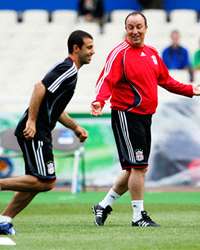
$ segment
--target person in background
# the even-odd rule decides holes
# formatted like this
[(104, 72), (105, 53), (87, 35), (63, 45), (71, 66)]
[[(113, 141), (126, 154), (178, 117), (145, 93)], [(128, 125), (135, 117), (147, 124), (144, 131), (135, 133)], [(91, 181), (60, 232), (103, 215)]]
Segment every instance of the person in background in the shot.
[(173, 30), (171, 33), (170, 37), (171, 39), (171, 45), (164, 49), (162, 53), (162, 58), (168, 69), (171, 70), (175, 69), (180, 70), (187, 69), (189, 74), (189, 78), (190, 82), (193, 82), (194, 80), (194, 74), (190, 60), (190, 58), (189, 53), (187, 49), (180, 45), (180, 32), (177, 30)]
[(189, 97), (196, 95), (200, 95), (200, 85), (183, 84), (174, 79), (169, 75), (169, 71), (156, 50), (150, 46), (145, 45), (144, 41), (147, 30), (147, 20), (143, 13), (139, 12), (132, 12), (126, 17), (125, 22), (126, 37), (124, 41), (117, 45), (109, 54), (104, 67), (97, 81), (96, 88), (96, 97), (91, 106), (91, 114), (95, 116), (101, 115), (106, 101), (110, 99), (111, 107), (111, 122), (122, 170), (120, 175), (104, 198), (97, 204), (93, 206), (94, 217), (94, 221), (97, 226), (103, 226), (109, 213), (112, 211), (112, 204), (122, 195), (129, 190), (131, 197), (131, 203), (133, 211), (131, 222), (131, 226), (136, 227), (156, 227), (160, 225), (153, 220), (144, 209), (144, 187), (145, 177), (148, 167), (148, 162), (151, 146), (151, 130), (152, 116), (156, 111), (158, 100), (158, 85), (173, 93)]
[(78, 18), (82, 16), (86, 21), (91, 22), (95, 21), (96, 22), (99, 24), (100, 33), (103, 34), (104, 32), (105, 19), (104, 0), (79, 0), (78, 5)]
[(142, 9), (162, 9), (163, 7), (162, 0), (138, 0), (139, 4), (141, 5)]
[(54, 188), (56, 180), (55, 168), (52, 147), (52, 139), (51, 132), (56, 125), (57, 121), (74, 132), (81, 142), (85, 141), (88, 135), (86, 130), (83, 128), (64, 111), (71, 99), (74, 93), (77, 81), (78, 71), (84, 64), (89, 64), (94, 53), (93, 42), (92, 36), (87, 32), (80, 30), (73, 31), (68, 39), (68, 55), (66, 59), (52, 68), (44, 77), (42, 80), (36, 83), (32, 94), (29, 106), (21, 118), (16, 128), (15, 133), (23, 154), (25, 165), (25, 175), (11, 178), (0, 179), (0, 191), (9, 190), (16, 191), (12, 200), (5, 209), (0, 216), (0, 234), (15, 235), (15, 230), (12, 223), (12, 219), (26, 207), (39, 192), (48, 191)]
[(196, 70), (200, 70), (200, 38), (199, 40), (199, 47), (195, 52), (193, 56), (193, 69)]

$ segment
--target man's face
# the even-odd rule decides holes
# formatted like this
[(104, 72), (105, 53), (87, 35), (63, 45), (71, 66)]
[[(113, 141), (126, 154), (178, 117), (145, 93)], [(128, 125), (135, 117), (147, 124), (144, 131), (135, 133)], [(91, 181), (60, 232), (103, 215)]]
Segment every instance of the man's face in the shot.
[(84, 38), (83, 41), (84, 43), (78, 53), (78, 54), (80, 65), (87, 64), (89, 64), (91, 60), (92, 56), (94, 53), (94, 49), (93, 40), (89, 38)]
[(179, 32), (175, 31), (174, 30), (171, 34), (172, 45), (174, 46), (178, 46), (180, 41), (180, 36)]
[(147, 27), (146, 27), (144, 18), (141, 15), (138, 14), (129, 16), (126, 22), (125, 27), (127, 34), (127, 40), (134, 46), (139, 47), (143, 46), (144, 42), (145, 35), (147, 30)]

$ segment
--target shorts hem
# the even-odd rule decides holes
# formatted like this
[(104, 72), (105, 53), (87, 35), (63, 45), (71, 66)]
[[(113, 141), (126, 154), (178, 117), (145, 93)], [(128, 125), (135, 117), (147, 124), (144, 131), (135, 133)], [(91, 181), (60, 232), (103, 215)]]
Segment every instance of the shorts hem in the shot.
[(35, 174), (31, 174), (33, 173), (29, 174), (38, 178), (38, 179), (45, 180), (52, 180), (56, 179), (56, 176), (42, 176)]
[(122, 169), (125, 170), (129, 170), (133, 168), (136, 169), (143, 169), (149, 166), (147, 165), (149, 164), (145, 164), (141, 165), (134, 165), (122, 166)]

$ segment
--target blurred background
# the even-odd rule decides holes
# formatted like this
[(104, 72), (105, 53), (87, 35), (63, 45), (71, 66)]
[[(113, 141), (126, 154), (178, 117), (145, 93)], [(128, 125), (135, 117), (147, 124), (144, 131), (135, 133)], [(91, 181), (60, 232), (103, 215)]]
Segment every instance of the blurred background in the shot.
[[(52, 66), (61, 61), (67, 56), (67, 37), (73, 30), (82, 29), (93, 34), (96, 52), (90, 65), (80, 69), (76, 92), (66, 111), (89, 131), (89, 138), (85, 145), (77, 165), (74, 164), (74, 158), (66, 157), (56, 157), (58, 186), (64, 187), (70, 186), (74, 177), (76, 184), (73, 192), (80, 191), (83, 187), (90, 188), (100, 188), (110, 186), (120, 170), (113, 136), (110, 125), (110, 114), (109, 103), (105, 107), (103, 117), (95, 118), (90, 115), (90, 104), (95, 95), (95, 84), (109, 52), (113, 47), (124, 39), (124, 20), (129, 13), (135, 10), (142, 11), (147, 18), (148, 26), (148, 31), (145, 44), (155, 47), (163, 58), (165, 49), (172, 49), (174, 63), (170, 61), (167, 65), (172, 76), (179, 81), (194, 84), (200, 82), (200, 2), (195, 0), (151, 0), (120, 0), (116, 1), (108, 0), (93, 1), (61, 0), (54, 1), (48, 0), (0, 0), (0, 7), (0, 107), (0, 133), (15, 127), (22, 113), (27, 107), (34, 83), (41, 79)], [(159, 106), (153, 122), (152, 133), (153, 138), (149, 172), (147, 176), (146, 187), (180, 186), (200, 187), (200, 115), (199, 111), (200, 101), (198, 97), (191, 99), (170, 94), (163, 89), (159, 89)], [(0, 137), (0, 178), (18, 175), (24, 172), (22, 157), (12, 157), (13, 150), (4, 147)], [(186, 57), (179, 63), (182, 57), (173, 50), (175, 42), (186, 51)], [(62, 141), (70, 135), (61, 133), (60, 137)], [(172, 36), (172, 31), (179, 31), (175, 40)], [(64, 140), (67, 144), (70, 140)]]

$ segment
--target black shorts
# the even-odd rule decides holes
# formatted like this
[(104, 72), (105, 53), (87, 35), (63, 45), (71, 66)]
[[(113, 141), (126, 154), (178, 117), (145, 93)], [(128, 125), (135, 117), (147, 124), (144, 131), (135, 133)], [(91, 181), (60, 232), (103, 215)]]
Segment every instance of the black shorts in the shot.
[(25, 173), (28, 175), (32, 175), (37, 177), (41, 179), (55, 179), (55, 167), (53, 155), (52, 150), (52, 143), (50, 142), (40, 140), (35, 138), (31, 140), (26, 140), (20, 137), (17, 137), (18, 142), (22, 151), (25, 163)]
[(138, 115), (130, 112), (122, 111), (112, 110), (111, 115), (112, 127), (117, 147), (120, 162), (123, 169), (138, 168), (145, 168), (148, 164), (148, 160), (150, 152), (151, 142), (151, 125), (152, 115)]

